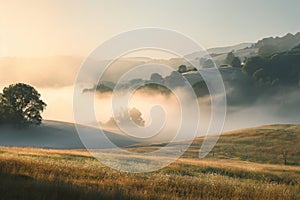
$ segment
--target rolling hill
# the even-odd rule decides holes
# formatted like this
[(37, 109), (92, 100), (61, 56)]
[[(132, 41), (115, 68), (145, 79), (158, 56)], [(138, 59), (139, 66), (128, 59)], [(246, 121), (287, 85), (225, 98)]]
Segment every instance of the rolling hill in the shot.
[[(299, 164), (300, 148), (300, 125), (272, 125), (234, 131), (223, 134), (212, 152), (205, 159), (197, 159), (197, 153), (204, 138), (197, 138), (185, 155), (170, 165), (160, 170), (150, 173), (123, 173), (109, 168), (99, 162), (86, 151), (82, 150), (63, 150), (11, 147), (0, 147), (0, 199), (28, 199), (32, 200), (43, 199), (87, 199), (91, 200), (102, 199), (110, 199), (115, 200), (124, 199), (133, 200), (146, 199), (150, 200), (163, 199), (187, 199), (191, 200), (204, 199), (236, 199), (287, 200), (300, 198), (300, 168)], [(150, 145), (135, 145), (127, 148), (132, 151), (152, 151), (165, 144), (152, 144)], [(287, 149), (288, 161), (284, 166), (280, 155), (283, 148)], [(57, 123), (48, 126), (57, 127)]]
[[(81, 149), (85, 148), (80, 139), (77, 132), (74, 124), (70, 123), (54, 121), (44, 121), (41, 126), (30, 127), (24, 129), (20, 129), (9, 127), (0, 127), (0, 146), (7, 146), (30, 147), (46, 148), (61, 149)], [(111, 132), (105, 131), (106, 135), (112, 142), (121, 147), (136, 143), (132, 140), (131, 140), (126, 137)], [(93, 140), (98, 132), (98, 130), (94, 128), (90, 127), (85, 127), (81, 126), (81, 128), (84, 128), (89, 137)], [(108, 144), (101, 142), (96, 142), (94, 148), (107, 148)]]
[[(222, 134), (214, 148), (207, 156), (208, 158), (225, 159), (247, 161), (258, 163), (278, 164), (282, 165), (284, 162), (283, 153), (287, 152), (287, 165), (300, 165), (300, 125), (292, 125), (286, 124), (284, 125), (270, 125), (227, 132)], [(185, 158), (198, 158), (199, 150), (203, 141), (204, 137), (196, 138), (188, 150), (183, 156)], [(155, 143), (157, 144), (143, 145), (134, 145), (128, 148), (130, 151), (152, 151), (166, 145), (165, 143)]]

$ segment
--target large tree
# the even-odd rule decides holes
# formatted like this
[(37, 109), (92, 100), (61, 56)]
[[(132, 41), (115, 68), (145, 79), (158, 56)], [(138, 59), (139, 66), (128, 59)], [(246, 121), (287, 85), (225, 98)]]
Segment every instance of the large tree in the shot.
[(19, 126), (26, 126), (32, 124), (40, 125), (42, 118), (41, 114), (46, 107), (46, 104), (40, 99), (40, 95), (36, 89), (29, 85), (21, 83), (17, 83), (19, 84), (14, 84), (4, 88), (3, 92), (0, 96), (0, 120), (3, 123), (8, 123), (13, 124)]

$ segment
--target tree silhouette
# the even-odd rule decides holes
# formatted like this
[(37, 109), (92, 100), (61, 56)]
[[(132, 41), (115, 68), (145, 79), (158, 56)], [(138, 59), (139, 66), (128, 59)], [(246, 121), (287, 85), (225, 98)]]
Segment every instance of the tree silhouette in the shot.
[(14, 84), (4, 88), (3, 90), (3, 94), (0, 95), (0, 109), (1, 119), (2, 123), (7, 123), (16, 125), (20, 127), (26, 126), (31, 124), (35, 124), (37, 125), (41, 124), (42, 119), (41, 114), (47, 105), (40, 99), (40, 94), (32, 86), (21, 83), (17, 83), (19, 84)]
[(158, 73), (154, 73), (152, 74), (151, 75), (150, 80), (154, 82), (155, 83), (161, 83), (161, 85), (164, 81), (163, 77), (159, 74)]
[(142, 113), (137, 109), (135, 108), (131, 108), (133, 109), (129, 110), (129, 115), (132, 121), (136, 123), (136, 124), (140, 126), (144, 126), (145, 124), (145, 122), (142, 117)]
[(225, 62), (233, 67), (241, 67), (241, 59), (240, 61), (239, 57), (235, 56), (233, 52), (229, 52), (227, 55)]
[(238, 57), (234, 57), (231, 63), (230, 63), (232, 67), (240, 68), (241, 66), (241, 61)]
[(226, 57), (226, 61), (225, 59), (226, 64), (232, 65), (231, 64), (232, 62), (235, 57), (235, 56), (232, 51), (228, 53)]
[(115, 116), (110, 118), (105, 124), (105, 125), (110, 126), (117, 126), (117, 124), (116, 122), (123, 124), (130, 124), (130, 122), (134, 122), (136, 125), (140, 126), (144, 126), (145, 124), (145, 122), (143, 118), (142, 117), (142, 113), (136, 108), (129, 109), (127, 110), (123, 108), (121, 108), (116, 114)]

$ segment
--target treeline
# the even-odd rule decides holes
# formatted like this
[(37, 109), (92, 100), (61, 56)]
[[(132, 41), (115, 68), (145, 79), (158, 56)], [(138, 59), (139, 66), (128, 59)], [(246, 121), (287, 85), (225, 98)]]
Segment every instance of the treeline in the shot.
[[(144, 92), (150, 94), (157, 94), (168, 95), (172, 93), (172, 90), (178, 88), (186, 86), (188, 81), (195, 92), (197, 97), (204, 96), (209, 94), (207, 86), (200, 73), (198, 73), (196, 68), (192, 67), (188, 67), (184, 65), (180, 65), (176, 71), (174, 71), (169, 75), (165, 77), (162, 76), (158, 73), (152, 73), (149, 80), (137, 79), (128, 80), (127, 82), (123, 82), (116, 87), (115, 83), (108, 81), (103, 81), (93, 87), (94, 88), (84, 89), (83, 92), (93, 92), (95, 91), (101, 93), (111, 93), (115, 90), (127, 90), (135, 86), (139, 86), (136, 91)], [(189, 73), (190, 72), (197, 72), (193, 75), (197, 77), (197, 81), (191, 81), (185, 77), (185, 73)]]
[(300, 85), (300, 44), (299, 44), (287, 52), (276, 53), (266, 56), (260, 55), (256, 56), (246, 59), (245, 64), (243, 67), (243, 71), (248, 75), (252, 77), (257, 83), (264, 85), (277, 86), (275, 85), (288, 86), (293, 86)]

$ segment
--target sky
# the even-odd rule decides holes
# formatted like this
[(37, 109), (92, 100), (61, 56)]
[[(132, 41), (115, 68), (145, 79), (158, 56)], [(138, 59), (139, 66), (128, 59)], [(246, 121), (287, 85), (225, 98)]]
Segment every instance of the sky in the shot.
[[(73, 96), (73, 85), (83, 60), (98, 46), (105, 41), (120, 33), (139, 28), (148, 27), (157, 27), (177, 31), (191, 38), (205, 48), (219, 47), (233, 45), (245, 42), (255, 42), (260, 39), (271, 36), (283, 36), (288, 33), (295, 33), (300, 31), (300, 0), (254, 0), (250, 1), (242, 0), (192, 0), (186, 1), (170, 0), (56, 0), (0, 0), (0, 90), (7, 85), (19, 82), (27, 83), (35, 87), (41, 94), (43, 99), (48, 105), (46, 110), (43, 114), (44, 119), (49, 119), (73, 122), (72, 100)], [(115, 67), (118, 71), (120, 66), (127, 69), (127, 61), (120, 61), (119, 65)], [(235, 115), (233, 121), (241, 120), (241, 115)], [(111, 118), (110, 111), (106, 111), (105, 119)], [(257, 112), (252, 107), (249, 112)], [(263, 119), (274, 120), (268, 116)], [(116, 75), (115, 71), (109, 75)], [(243, 114), (244, 117), (250, 114)], [(259, 121), (264, 121), (261, 117)], [(244, 121), (249, 122), (248, 118)], [(242, 122), (238, 123), (243, 126)]]
[(209, 0), (205, 1), (197, 0), (182, 1), (176, 0), (113, 0), (109, 1), (93, 0), (86, 1), (80, 0), (29, 0), (25, 1), (13, 0), (0, 0), (0, 57), (9, 56), (22, 57), (54, 56), (59, 55), (86, 56), (101, 43), (115, 35), (128, 30), (145, 27), (156, 27), (174, 30), (184, 34), (193, 39), (206, 48), (231, 45), (243, 42), (254, 42), (264, 37), (271, 36), (282, 36), (289, 32), (294, 33), (300, 30), (300, 0), (268, 0), (264, 1), (258, 0), (249, 1), (241, 0)]

